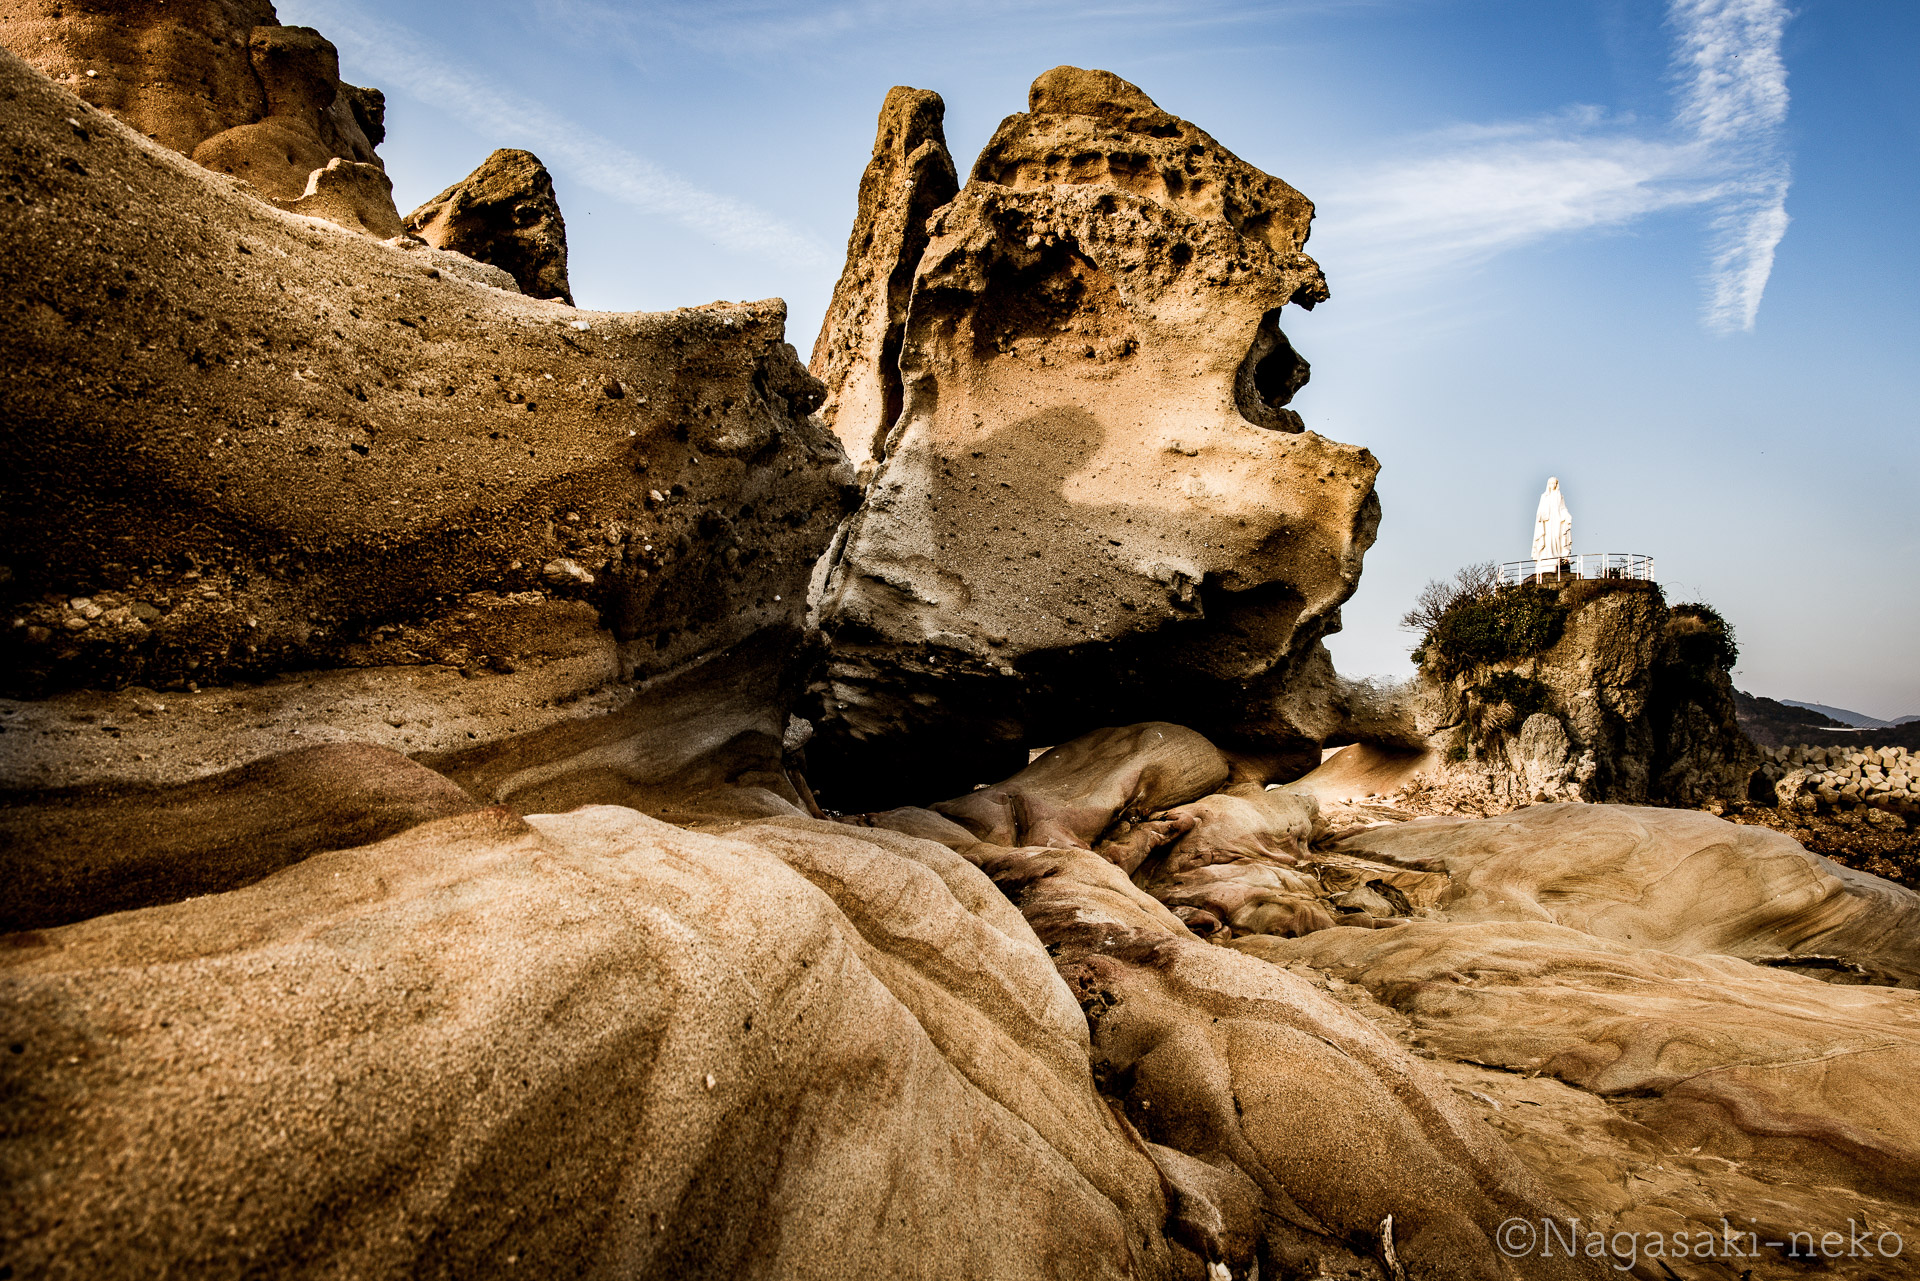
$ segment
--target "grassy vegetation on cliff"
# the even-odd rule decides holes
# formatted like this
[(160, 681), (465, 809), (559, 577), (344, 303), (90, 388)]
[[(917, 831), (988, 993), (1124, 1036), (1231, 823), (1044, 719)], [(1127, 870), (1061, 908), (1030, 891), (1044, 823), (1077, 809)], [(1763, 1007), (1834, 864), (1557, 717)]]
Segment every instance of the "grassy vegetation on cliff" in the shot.
[(1719, 612), (1705, 603), (1694, 602), (1670, 606), (1666, 630), (1676, 660), (1688, 666), (1705, 669), (1731, 670), (1737, 663), (1739, 651), (1734, 630)]
[(1413, 655), (1416, 663), (1431, 674), (1446, 679), (1476, 667), (1516, 659), (1545, 650), (1559, 640), (1568, 612), (1553, 591), (1530, 585), (1495, 588), (1479, 596), (1461, 596), (1444, 610), (1426, 633)]

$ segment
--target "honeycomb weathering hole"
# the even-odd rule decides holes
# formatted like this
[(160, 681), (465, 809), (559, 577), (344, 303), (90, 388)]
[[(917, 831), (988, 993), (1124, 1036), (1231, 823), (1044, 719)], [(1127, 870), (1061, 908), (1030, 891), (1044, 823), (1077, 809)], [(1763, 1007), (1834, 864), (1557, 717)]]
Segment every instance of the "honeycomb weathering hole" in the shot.
[(1274, 309), (1262, 317), (1249, 350), (1238, 371), (1235, 390), (1237, 407), (1246, 420), (1263, 428), (1293, 432), (1304, 431), (1304, 424), (1297, 413), (1285, 407), (1310, 378), (1310, 365), (1294, 348), (1277, 323), (1280, 309)]

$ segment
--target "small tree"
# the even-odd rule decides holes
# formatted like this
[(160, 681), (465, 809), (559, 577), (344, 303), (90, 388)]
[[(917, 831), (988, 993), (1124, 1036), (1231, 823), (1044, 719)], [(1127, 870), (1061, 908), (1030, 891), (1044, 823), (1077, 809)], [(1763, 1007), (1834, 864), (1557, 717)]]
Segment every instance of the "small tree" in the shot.
[(1490, 560), (1464, 566), (1449, 580), (1433, 580), (1421, 591), (1413, 606), (1401, 619), (1402, 626), (1423, 636), (1428, 635), (1450, 609), (1463, 602), (1483, 599), (1492, 594), (1499, 581), (1497, 565)]

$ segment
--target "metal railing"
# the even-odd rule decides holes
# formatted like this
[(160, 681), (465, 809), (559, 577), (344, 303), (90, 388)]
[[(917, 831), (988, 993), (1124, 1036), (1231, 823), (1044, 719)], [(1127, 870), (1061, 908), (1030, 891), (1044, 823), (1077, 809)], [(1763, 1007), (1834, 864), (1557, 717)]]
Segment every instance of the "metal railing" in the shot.
[(1655, 564), (1653, 556), (1637, 553), (1585, 553), (1554, 559), (1512, 561), (1498, 567), (1498, 582), (1502, 585), (1515, 585), (1531, 581), (1555, 581), (1571, 579), (1631, 579), (1655, 581)]

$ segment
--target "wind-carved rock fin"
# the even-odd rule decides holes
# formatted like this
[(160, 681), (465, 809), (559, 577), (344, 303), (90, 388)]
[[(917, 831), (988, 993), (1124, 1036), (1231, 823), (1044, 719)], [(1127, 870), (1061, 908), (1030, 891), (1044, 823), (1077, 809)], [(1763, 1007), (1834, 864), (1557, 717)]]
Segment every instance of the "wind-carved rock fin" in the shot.
[(938, 93), (898, 85), (890, 90), (880, 112), (873, 154), (861, 178), (857, 218), (849, 239), (847, 258), (811, 356), (810, 370), (829, 389), (819, 416), (843, 441), (851, 461), (868, 477), (884, 450), (885, 436), (899, 415), (903, 403), (899, 360), (915, 273), (929, 239), (928, 218), (958, 193), (958, 179), (943, 134), (944, 103)]

